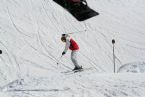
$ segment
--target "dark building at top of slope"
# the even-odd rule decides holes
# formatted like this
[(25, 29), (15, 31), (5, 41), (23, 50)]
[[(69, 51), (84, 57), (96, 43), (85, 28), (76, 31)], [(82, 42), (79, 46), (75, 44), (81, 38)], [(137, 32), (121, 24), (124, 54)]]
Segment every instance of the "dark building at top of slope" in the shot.
[(98, 15), (100, 14), (89, 7), (86, 0), (52, 0), (54, 1), (65, 9), (70, 13), (79, 21), (83, 21)]

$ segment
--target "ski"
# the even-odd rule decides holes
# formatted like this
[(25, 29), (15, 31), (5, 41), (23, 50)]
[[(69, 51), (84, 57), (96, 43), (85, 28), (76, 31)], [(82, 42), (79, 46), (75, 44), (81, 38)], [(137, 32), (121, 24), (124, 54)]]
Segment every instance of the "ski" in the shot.
[(76, 70), (70, 70), (62, 72), (60, 73), (69, 74), (76, 73), (88, 70), (92, 70), (92, 68), (82, 68), (84, 69)]

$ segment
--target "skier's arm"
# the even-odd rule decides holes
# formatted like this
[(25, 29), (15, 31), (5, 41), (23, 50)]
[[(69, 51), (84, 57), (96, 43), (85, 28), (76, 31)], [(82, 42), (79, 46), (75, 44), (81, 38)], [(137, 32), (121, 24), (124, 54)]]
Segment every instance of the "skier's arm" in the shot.
[(67, 53), (66, 52), (68, 51), (70, 44), (70, 39), (68, 38), (66, 38), (66, 43), (65, 48), (63, 52)]

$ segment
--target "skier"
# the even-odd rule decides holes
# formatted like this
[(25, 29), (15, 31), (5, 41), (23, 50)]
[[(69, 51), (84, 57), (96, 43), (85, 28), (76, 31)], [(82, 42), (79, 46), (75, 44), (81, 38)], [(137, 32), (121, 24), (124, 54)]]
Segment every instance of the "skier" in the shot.
[(71, 38), (70, 37), (70, 36), (66, 34), (62, 34), (61, 41), (66, 43), (64, 51), (62, 52), (62, 56), (65, 55), (69, 48), (72, 52), (71, 53), (71, 59), (75, 67), (73, 70), (81, 70), (82, 68), (82, 66), (79, 66), (78, 63), (77, 58), (77, 54), (79, 50), (79, 47), (77, 43)]

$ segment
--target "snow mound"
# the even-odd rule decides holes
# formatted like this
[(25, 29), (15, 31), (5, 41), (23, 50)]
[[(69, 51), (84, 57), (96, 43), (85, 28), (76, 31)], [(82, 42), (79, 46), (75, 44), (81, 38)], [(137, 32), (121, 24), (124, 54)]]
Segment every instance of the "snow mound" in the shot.
[(0, 97), (12, 97), (3, 92), (0, 92)]
[(125, 72), (138, 73), (145, 73), (145, 62), (134, 62), (136, 63), (132, 63), (126, 64), (124, 65), (119, 68), (118, 72), (124, 73)]

